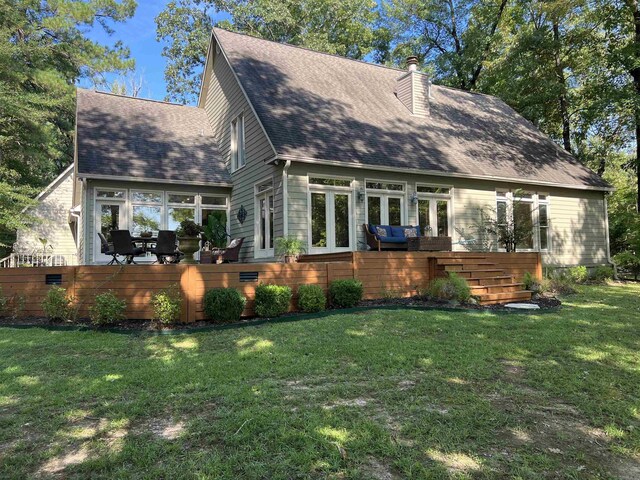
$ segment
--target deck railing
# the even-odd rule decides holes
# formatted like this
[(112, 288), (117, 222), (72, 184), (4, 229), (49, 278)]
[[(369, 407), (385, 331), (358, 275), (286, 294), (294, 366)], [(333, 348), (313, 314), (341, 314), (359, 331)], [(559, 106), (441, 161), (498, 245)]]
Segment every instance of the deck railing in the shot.
[(64, 255), (47, 253), (31, 253), (27, 254), (19, 253), (11, 253), (10, 255), (0, 260), (0, 268), (34, 267), (70, 266), (77, 265), (77, 255), (63, 254)]

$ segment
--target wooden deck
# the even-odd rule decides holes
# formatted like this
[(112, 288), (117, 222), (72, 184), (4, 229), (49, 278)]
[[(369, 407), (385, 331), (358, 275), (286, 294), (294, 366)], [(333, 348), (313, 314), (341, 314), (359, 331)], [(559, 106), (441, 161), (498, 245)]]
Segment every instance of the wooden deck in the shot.
[(57, 282), (77, 299), (80, 316), (86, 316), (96, 294), (109, 290), (127, 301), (127, 314), (128, 318), (147, 319), (154, 317), (150, 303), (152, 294), (172, 284), (178, 285), (183, 298), (182, 321), (191, 322), (203, 319), (203, 297), (207, 289), (218, 287), (235, 287), (249, 299), (244, 315), (252, 316), (255, 287), (260, 282), (292, 286), (294, 297), (291, 308), (295, 309), (295, 292), (300, 284), (317, 284), (326, 289), (331, 281), (336, 279), (355, 278), (363, 282), (365, 299), (382, 298), (392, 296), (402, 297), (414, 295), (419, 289), (426, 288), (433, 279), (454, 271), (465, 277), (471, 285), (473, 294), (478, 295), (484, 304), (530, 299), (530, 293), (522, 290), (521, 279), (526, 271), (542, 276), (540, 257), (538, 253), (487, 253), (483, 254), (459, 252), (348, 252), (343, 254), (307, 255), (298, 264), (266, 263), (207, 265), (159, 265), (83, 266), (0, 269), (0, 287), (4, 296), (10, 299), (9, 311), (21, 304), (20, 316), (42, 316), (41, 303), (52, 282)]

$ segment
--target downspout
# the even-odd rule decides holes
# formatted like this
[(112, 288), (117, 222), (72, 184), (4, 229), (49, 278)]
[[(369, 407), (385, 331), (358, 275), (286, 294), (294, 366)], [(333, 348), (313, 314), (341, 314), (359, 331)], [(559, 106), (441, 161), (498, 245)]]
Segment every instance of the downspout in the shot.
[(291, 160), (286, 160), (285, 164), (283, 168), (282, 177), (282, 187), (283, 205), (282, 209), (283, 219), (283, 236), (286, 237), (288, 236), (288, 170), (291, 165)]

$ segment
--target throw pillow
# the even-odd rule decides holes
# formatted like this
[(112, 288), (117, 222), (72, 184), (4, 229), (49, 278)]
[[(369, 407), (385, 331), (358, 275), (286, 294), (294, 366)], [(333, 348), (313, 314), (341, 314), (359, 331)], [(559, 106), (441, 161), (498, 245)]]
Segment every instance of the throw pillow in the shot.
[(405, 228), (404, 231), (404, 236), (408, 238), (411, 237), (417, 237), (417, 233), (416, 228), (412, 228)]
[(376, 229), (377, 235), (380, 237), (387, 237), (387, 233), (386, 229), (383, 228), (378, 226)]
[(236, 247), (239, 242), (239, 239), (236, 238), (235, 240), (234, 238), (226, 248), (228, 249)]

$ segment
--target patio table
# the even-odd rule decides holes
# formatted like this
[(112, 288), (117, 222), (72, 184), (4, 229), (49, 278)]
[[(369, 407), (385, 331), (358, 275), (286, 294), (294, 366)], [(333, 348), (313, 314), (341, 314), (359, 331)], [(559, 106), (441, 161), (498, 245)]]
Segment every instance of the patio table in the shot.
[(148, 245), (151, 243), (156, 243), (157, 241), (157, 237), (152, 237), (132, 236), (132, 241), (135, 243), (142, 243), (143, 245), (143, 249), (145, 253), (148, 251)]

